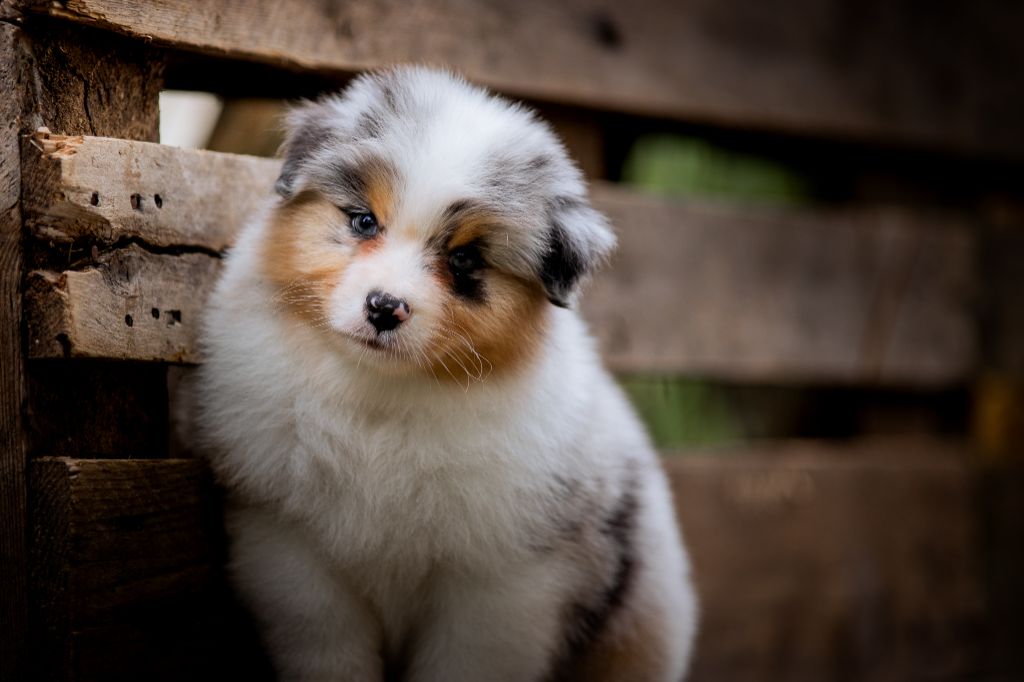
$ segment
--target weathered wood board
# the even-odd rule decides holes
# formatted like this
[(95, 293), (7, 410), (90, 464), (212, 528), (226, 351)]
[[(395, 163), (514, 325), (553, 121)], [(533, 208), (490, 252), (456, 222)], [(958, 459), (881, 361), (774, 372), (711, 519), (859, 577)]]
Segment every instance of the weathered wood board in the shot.
[[(592, 189), (593, 202), (613, 219), (620, 236), (620, 251), (585, 296), (583, 308), (613, 369), (632, 372), (683, 372), (746, 380), (943, 385), (966, 380), (977, 361), (971, 295), (976, 282), (975, 239), (968, 222), (955, 214), (901, 209), (801, 209), (741, 208), (651, 198), (598, 182)], [(232, 241), (245, 219), (269, 198), (277, 161), (107, 139), (36, 136), (42, 158), (29, 161), (26, 222), (37, 238), (72, 247), (91, 244), (104, 247), (84, 269), (35, 271), (29, 275), (29, 350), (33, 357), (90, 357), (195, 362), (195, 323), (219, 266), (214, 254)], [(156, 194), (165, 197), (162, 208), (148, 203)], [(132, 195), (144, 196), (142, 211), (132, 204)], [(129, 248), (104, 250), (129, 241)], [(166, 316), (176, 309), (181, 319)]]
[[(36, 390), (49, 388), (24, 357), (22, 288), (30, 246), (24, 243), (21, 191), (27, 186), (21, 180), (19, 137), (41, 125), (66, 132), (154, 140), (158, 138), (158, 94), (162, 86), (162, 53), (138, 41), (62, 22), (24, 21), (11, 0), (2, 0), (0, 30), (0, 337), (0, 560), (0, 584), (5, 592), (0, 601), (0, 680), (26, 680), (32, 662), (27, 652), (26, 468)], [(71, 376), (49, 376), (65, 391)], [(75, 411), (75, 405), (64, 404), (61, 408)], [(64, 424), (56, 418), (50, 424)]]
[(26, 78), (23, 59), (18, 46), (19, 32), (12, 24), (0, 23), (0, 107), (0, 583), (5, 591), (0, 603), (0, 676), (9, 675), (14, 680), (24, 667), (27, 617), (26, 560), (26, 487), (25, 483), (26, 447), (23, 414), (25, 395), (25, 370), (21, 334), (22, 304), (20, 288), (23, 274), (20, 203), (21, 175), (18, 141), (18, 120), (25, 96)]
[(1018, 2), (946, 3), (934, 12), (921, 13), (914, 3), (871, 0), (867, 2), (787, 0), (769, 3), (644, 0), (625, 4), (583, 0), (554, 3), (538, 0), (469, 4), (453, 0), (431, 0), (410, 5), (396, 0), (337, 3), (320, 0), (225, 2), (169, 0), (156, 4), (116, 0), (21, 0), (20, 6), (69, 21), (98, 26), (158, 44), (296, 69), (342, 74), (402, 62), (449, 65), (472, 78), (515, 96), (733, 126), (896, 141), (1020, 158), (1024, 150), (1024, 101), (1015, 78), (1024, 70), (1024, 51), (1018, 37), (1024, 9)]
[[(814, 444), (781, 446), (771, 451), (672, 457), (666, 461), (689, 544), (702, 605), (702, 627), (691, 681), (966, 679), (979, 672), (978, 632), (985, 615), (976, 555), (977, 534), (972, 524), (972, 477), (954, 445), (884, 443), (842, 447)], [(224, 586), (217, 496), (202, 463), (196, 460), (81, 460), (45, 458), (32, 463), (34, 574), (40, 624), (49, 635), (39, 641), (51, 647), (50, 669), (71, 667), (76, 681), (122, 679), (222, 679), (224, 660), (259, 671), (256, 639), (241, 625), (215, 632), (238, 616)]]
[(38, 133), (24, 146), (27, 158), (25, 203), (29, 226), (37, 237), (59, 243), (82, 241), (106, 245), (134, 239), (156, 247), (194, 247), (220, 252), (229, 245), (246, 218), (273, 193), (273, 186), (280, 168), (279, 160), (193, 150), (121, 140)]
[(133, 244), (99, 255), (95, 264), (85, 269), (60, 272), (36, 271), (28, 273), (26, 297), (29, 358), (86, 357), (192, 363), (199, 361), (198, 334), (202, 309), (220, 270), (220, 259), (201, 253), (170, 255), (153, 254)]
[(686, 372), (738, 380), (818, 381), (937, 385), (965, 379), (973, 371), (977, 352), (971, 300), (976, 283), (975, 236), (966, 220), (949, 213), (881, 208), (779, 210), (654, 199), (603, 186), (595, 194), (596, 204), (610, 216), (620, 235), (620, 246), (609, 269), (597, 278), (581, 306), (612, 366), (625, 371)]
[(269, 679), (253, 633), (232, 600), (224, 579), (224, 545), (219, 498), (206, 467), (198, 460), (81, 460), (41, 457), (30, 464), (32, 512), (33, 679), (53, 681)]
[(691, 680), (743, 682), (790, 680), (937, 680), (996, 679), (983, 676), (987, 610), (973, 484), (965, 452), (949, 446), (896, 442), (841, 446), (817, 444), (776, 445), (753, 452), (671, 457), (667, 461), (679, 513), (692, 553), (696, 583), (702, 602), (702, 620)]

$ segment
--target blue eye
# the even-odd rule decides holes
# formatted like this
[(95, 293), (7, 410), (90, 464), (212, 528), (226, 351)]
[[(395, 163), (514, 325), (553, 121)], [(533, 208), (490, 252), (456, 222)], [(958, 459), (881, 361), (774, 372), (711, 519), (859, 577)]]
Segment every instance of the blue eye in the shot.
[(371, 213), (350, 213), (350, 224), (353, 232), (358, 236), (364, 238), (369, 238), (375, 236), (378, 232), (379, 226), (376, 217)]
[(449, 253), (449, 266), (454, 273), (459, 274), (463, 274), (471, 272), (479, 268), (481, 264), (481, 260), (479, 252), (476, 247), (470, 245), (457, 248)]

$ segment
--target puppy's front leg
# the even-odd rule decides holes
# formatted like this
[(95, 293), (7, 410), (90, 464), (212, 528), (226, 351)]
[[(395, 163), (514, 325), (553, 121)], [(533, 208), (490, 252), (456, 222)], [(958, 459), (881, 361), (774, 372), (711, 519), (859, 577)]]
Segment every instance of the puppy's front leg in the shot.
[(434, 586), (430, 599), (433, 606), (432, 614), (419, 638), (407, 679), (412, 682), (538, 682), (545, 678), (560, 647), (566, 586), (564, 571), (552, 563), (538, 562), (485, 576), (445, 575)]
[(227, 518), (232, 537), (232, 569), (236, 584), (254, 614), (262, 623), (266, 642), (281, 681), (351, 681), (380, 682), (383, 678), (380, 650), (381, 634), (379, 625), (362, 602), (353, 595), (307, 539), (301, 529), (281, 521), (276, 515), (252, 507), (232, 509)]

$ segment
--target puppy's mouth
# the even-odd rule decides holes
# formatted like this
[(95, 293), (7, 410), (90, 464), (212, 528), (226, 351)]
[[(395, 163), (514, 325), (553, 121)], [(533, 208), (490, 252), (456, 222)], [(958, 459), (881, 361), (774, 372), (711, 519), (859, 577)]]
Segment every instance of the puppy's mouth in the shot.
[(343, 334), (346, 338), (363, 348), (368, 348), (381, 353), (397, 354), (399, 350), (397, 339), (393, 333), (385, 332), (384, 334), (373, 336), (365, 336), (349, 333)]

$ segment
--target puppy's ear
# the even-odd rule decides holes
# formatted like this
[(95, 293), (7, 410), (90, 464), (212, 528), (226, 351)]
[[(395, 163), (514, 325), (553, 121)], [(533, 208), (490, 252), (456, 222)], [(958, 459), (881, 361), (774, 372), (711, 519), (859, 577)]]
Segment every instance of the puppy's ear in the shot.
[(585, 200), (575, 197), (558, 197), (551, 203), (548, 214), (549, 231), (547, 249), (540, 267), (540, 276), (550, 301), (561, 307), (569, 307), (573, 302), (582, 282), (607, 259), (614, 248), (616, 240), (606, 218), (590, 206)]
[(279, 153), (284, 157), (281, 173), (275, 184), (275, 191), (285, 199), (291, 198), (295, 192), (297, 176), (303, 162), (317, 150), (327, 143), (330, 132), (322, 122), (324, 116), (323, 105), (319, 103), (306, 102), (289, 112), (286, 121), (286, 137)]

